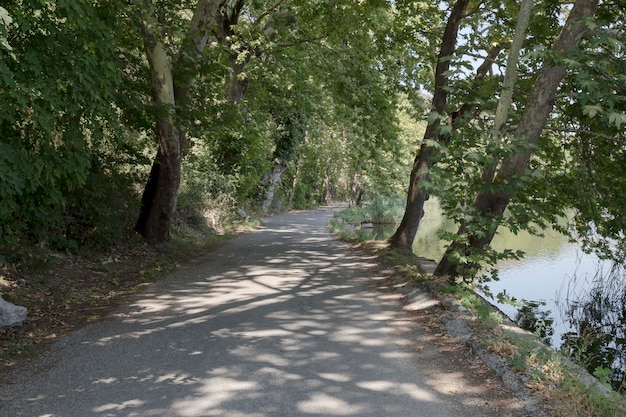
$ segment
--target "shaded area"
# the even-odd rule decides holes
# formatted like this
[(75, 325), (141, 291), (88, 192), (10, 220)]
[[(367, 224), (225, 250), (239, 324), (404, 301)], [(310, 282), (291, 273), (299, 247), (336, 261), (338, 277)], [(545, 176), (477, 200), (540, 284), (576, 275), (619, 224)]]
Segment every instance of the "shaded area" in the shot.
[(0, 388), (0, 415), (23, 416), (288, 416), (454, 416), (503, 415), (489, 407), (483, 398), (485, 386), (468, 384), (459, 368), (440, 353), (426, 334), (416, 333), (409, 316), (374, 287), (385, 282), (375, 263), (331, 238), (324, 227), (331, 214), (330, 210), (283, 215), (268, 219), (264, 230), (242, 236), (204, 259), (199, 265), (181, 271), (153, 286), (131, 305), (116, 312), (108, 321), (87, 327), (60, 341), (52, 353), (28, 369), (16, 373), (16, 383)]
[(576, 362), (584, 367), (592, 374), (602, 381), (611, 385), (613, 389), (621, 394), (626, 393), (626, 268), (620, 264), (613, 264), (609, 271), (605, 273), (599, 268), (588, 290), (572, 299), (567, 298), (564, 303), (564, 314), (571, 327), (575, 330), (563, 335), (561, 349)]

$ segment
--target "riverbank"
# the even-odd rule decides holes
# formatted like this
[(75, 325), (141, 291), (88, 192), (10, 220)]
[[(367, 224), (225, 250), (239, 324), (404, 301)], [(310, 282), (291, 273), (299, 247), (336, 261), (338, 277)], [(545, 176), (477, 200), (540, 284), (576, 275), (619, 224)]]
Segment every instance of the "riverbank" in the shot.
[(450, 287), (447, 283), (432, 276), (436, 263), (430, 260), (388, 248), (383, 241), (361, 241), (337, 222), (330, 226), (340, 238), (356, 245), (370, 254), (378, 257), (381, 263), (393, 268), (399, 273), (392, 284), (405, 295), (404, 301), (409, 308), (416, 303), (421, 292), (432, 294), (446, 309), (447, 313), (433, 319), (442, 321), (451, 334), (470, 346), (500, 377), (505, 385), (533, 397), (546, 408), (550, 410), (550, 415), (556, 417), (623, 417), (626, 413), (626, 399), (610, 389), (608, 384), (603, 383), (553, 349), (540, 342), (536, 336), (520, 328), (503, 313), (469, 288), (461, 287)]
[[(622, 290), (626, 284), (626, 269), (624, 265), (601, 259), (593, 253), (585, 253), (579, 243), (553, 229), (543, 229), (539, 235), (523, 231), (513, 233), (505, 228), (501, 228), (490, 246), (497, 252), (513, 251), (524, 254), (520, 259), (504, 259), (496, 264), (497, 279), (487, 275), (475, 289), (521, 327), (539, 336), (541, 340), (596, 375), (603, 381), (609, 382), (615, 391), (626, 395), (626, 351), (623, 307), (626, 303), (626, 293)], [(433, 198), (426, 203), (426, 212), (413, 242), (413, 253), (438, 261), (444, 254), (449, 243), (440, 236), (442, 231), (455, 233), (457, 225), (444, 216), (437, 199)], [(346, 230), (349, 238), (361, 241), (372, 240), (385, 240), (396, 231), (400, 218), (396, 218), (396, 224), (379, 224), (380, 220), (388, 217), (378, 209), (376, 217), (372, 214), (371, 205), (339, 211), (336, 219)], [(368, 219), (369, 224), (361, 224)]]

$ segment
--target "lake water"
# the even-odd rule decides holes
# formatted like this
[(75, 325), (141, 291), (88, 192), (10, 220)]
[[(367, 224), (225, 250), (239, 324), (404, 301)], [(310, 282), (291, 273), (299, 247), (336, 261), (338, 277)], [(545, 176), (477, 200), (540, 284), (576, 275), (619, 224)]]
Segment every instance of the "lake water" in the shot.
[[(564, 313), (571, 301), (575, 301), (589, 290), (601, 264), (596, 256), (583, 253), (579, 246), (568, 241), (566, 237), (554, 231), (545, 231), (543, 237), (534, 236), (524, 232), (515, 235), (508, 231), (500, 231), (492, 243), (493, 247), (500, 250), (505, 248), (524, 251), (526, 255), (522, 260), (507, 260), (497, 264), (500, 280), (487, 283), (492, 294), (503, 292), (519, 300), (531, 301), (539, 305), (539, 312), (549, 313), (548, 318), (553, 320), (554, 333), (551, 339), (552, 346), (559, 348), (563, 334), (573, 330), (568, 324)], [(437, 235), (437, 231), (442, 228), (449, 231), (457, 231), (453, 222), (444, 218), (438, 206), (437, 201), (433, 199), (427, 202), (424, 215), (414, 242), (413, 250), (417, 255), (439, 261), (444, 253), (447, 242), (440, 239)], [(518, 308), (510, 304), (503, 304), (489, 298), (487, 299), (512, 319), (516, 319)], [(393, 226), (384, 231), (378, 231), (380, 236), (392, 234), (397, 227)]]

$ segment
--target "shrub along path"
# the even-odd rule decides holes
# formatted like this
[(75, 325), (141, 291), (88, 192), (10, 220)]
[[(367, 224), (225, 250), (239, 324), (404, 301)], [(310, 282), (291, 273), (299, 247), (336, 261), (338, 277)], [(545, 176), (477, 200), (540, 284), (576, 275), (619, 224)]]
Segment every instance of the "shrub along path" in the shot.
[(127, 305), (112, 312), (105, 320), (92, 324), (61, 339), (48, 352), (27, 365), (17, 368), (0, 388), (0, 415), (23, 416), (235, 416), (523, 416), (524, 404), (464, 346), (447, 338), (427, 310), (412, 314), (403, 310), (397, 293), (391, 291), (388, 278), (392, 272), (379, 267), (375, 259), (333, 239), (325, 227), (333, 212), (330, 208), (275, 216), (266, 220), (263, 229), (237, 237), (199, 261), (150, 286)]

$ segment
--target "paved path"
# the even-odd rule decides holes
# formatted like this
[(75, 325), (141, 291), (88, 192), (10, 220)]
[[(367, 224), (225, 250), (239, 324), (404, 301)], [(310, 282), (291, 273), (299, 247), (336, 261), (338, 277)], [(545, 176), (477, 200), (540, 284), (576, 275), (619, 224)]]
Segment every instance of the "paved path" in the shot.
[(133, 303), (119, 310), (103, 322), (88, 326), (64, 339), (32, 366), (16, 372), (16, 382), (0, 388), (0, 417), (53, 417), (190, 416), (261, 417), (300, 416), (418, 416), (429, 417), (506, 415), (486, 404), (484, 387), (468, 383), (451, 359), (432, 346), (427, 336), (411, 325), (411, 316), (379, 288), (385, 271), (347, 245), (332, 239), (324, 226), (332, 215), (330, 208), (316, 211), (286, 214), (267, 219), (264, 229), (240, 236), (191, 267), (183, 269), (141, 293)]

